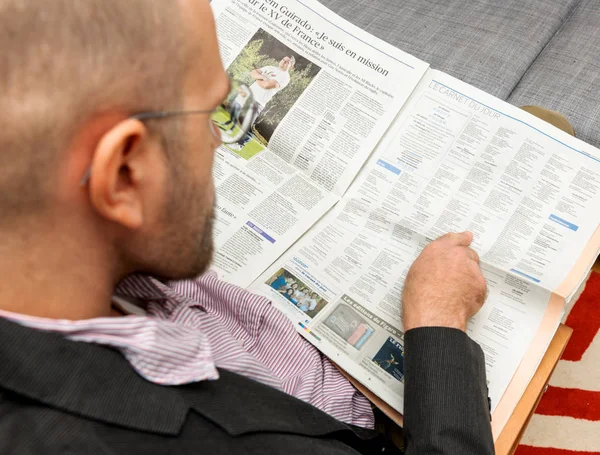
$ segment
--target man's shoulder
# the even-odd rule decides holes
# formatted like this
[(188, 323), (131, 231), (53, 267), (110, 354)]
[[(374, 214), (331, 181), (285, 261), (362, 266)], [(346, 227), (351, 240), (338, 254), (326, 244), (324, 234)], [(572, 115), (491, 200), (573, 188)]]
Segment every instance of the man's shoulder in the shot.
[[(307, 403), (247, 377), (224, 370), (219, 370), (220, 379), (168, 387), (151, 383), (136, 373), (126, 359), (115, 350), (102, 346), (68, 340), (58, 334), (32, 329), (0, 318), (0, 401), (0, 453), (61, 453), (65, 446), (76, 447), (75, 453), (130, 453), (122, 448), (135, 446), (139, 453), (166, 453), (169, 449), (184, 452), (201, 448), (210, 453), (258, 453), (263, 445), (276, 453), (301, 454), (300, 448), (307, 447), (318, 453), (343, 454), (357, 453), (339, 440), (353, 440), (360, 446), (359, 434), (346, 425)], [(42, 446), (51, 449), (38, 451)]]
[[(222, 378), (205, 384), (190, 384), (177, 393), (188, 399), (194, 412), (188, 412), (178, 431), (168, 429), (161, 431), (144, 428), (145, 419), (140, 415), (140, 426), (104, 421), (101, 415), (79, 415), (0, 388), (0, 453), (39, 454), (61, 454), (67, 445), (73, 453), (130, 453), (130, 447), (136, 447), (136, 453), (165, 453), (173, 449), (184, 452), (200, 449), (208, 453), (223, 454), (235, 454), (259, 453), (264, 448), (277, 453), (304, 454), (307, 449), (316, 453), (346, 455), (359, 453), (341, 440), (353, 440), (356, 447), (365, 444), (350, 428), (310, 406), (241, 376), (221, 370)], [(252, 391), (251, 396), (258, 394), (267, 401), (273, 396), (281, 406), (271, 406), (269, 412), (255, 413), (256, 406), (262, 407), (265, 400), (243, 400), (244, 393), (232, 393), (232, 388), (240, 392), (239, 385)], [(210, 404), (223, 403), (223, 408)], [(234, 401), (236, 413), (230, 406)], [(301, 425), (295, 420), (300, 415)], [(288, 412), (288, 417), (281, 417)]]
[(84, 425), (89, 425), (91, 421), (18, 395), (10, 393), (0, 389), (0, 454), (12, 454), (33, 455), (42, 453), (47, 454), (64, 454), (67, 444), (71, 453), (98, 453), (100, 448), (98, 439), (93, 437), (91, 432), (84, 429)]

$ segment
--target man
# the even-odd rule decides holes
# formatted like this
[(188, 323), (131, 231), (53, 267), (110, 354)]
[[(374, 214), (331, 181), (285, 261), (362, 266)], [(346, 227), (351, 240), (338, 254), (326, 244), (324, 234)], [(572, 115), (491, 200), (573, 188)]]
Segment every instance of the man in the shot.
[[(207, 0), (156, 1), (152, 0), (56, 0), (40, 5), (28, 0), (0, 0), (0, 91), (2, 98), (0, 150), (0, 385), (0, 454), (119, 453), (324, 453), (328, 454), (393, 453), (387, 441), (373, 433), (373, 414), (368, 403), (324, 356), (297, 335), (291, 324), (263, 298), (221, 282), (211, 273), (192, 280), (206, 270), (212, 254), (211, 227), (214, 192), (211, 171), (218, 134), (209, 117), (231, 87), (219, 58), (214, 22)], [(467, 321), (483, 303), (486, 286), (468, 233), (448, 235), (426, 247), (409, 272), (403, 295), (406, 382), (405, 425), (408, 453), (493, 453), (482, 352), (465, 334)]]
[(318, 294), (313, 292), (312, 294), (307, 294), (306, 298), (302, 301), (301, 305), (297, 306), (304, 312), (308, 311), (312, 311), (316, 308), (317, 304)]
[(286, 280), (285, 289), (287, 290), (291, 288), (296, 284), (296, 280), (295, 279), (291, 277), (287, 277)]
[(294, 291), (294, 297), (297, 303), (297, 306), (305, 299), (309, 297), (309, 292), (308, 288), (304, 287), (302, 289), (298, 288)]
[(271, 287), (277, 291), (283, 288), (285, 288), (286, 282), (285, 273), (284, 275), (283, 269), (280, 274), (277, 276), (273, 277), (273, 279), (270, 284)]
[[(242, 85), (237, 88), (237, 93), (228, 110), (229, 119), (225, 122), (216, 122), (219, 127), (231, 135), (234, 133), (234, 127), (238, 124), (243, 111), (244, 106), (250, 102), (250, 89), (247, 87)], [(246, 115), (253, 115), (252, 113), (248, 114)]]
[[(293, 68), (295, 64), (295, 57), (285, 56), (279, 63), (279, 67), (271, 66), (265, 66), (259, 69), (255, 69), (251, 71), (250, 75), (255, 81), (250, 87), (256, 103), (255, 108), (252, 113), (253, 118), (250, 124), (253, 125), (260, 114), (275, 95), (288, 86), (290, 79), (290, 72)], [(240, 150), (251, 140), (252, 136), (249, 131), (238, 143), (228, 145), (235, 150)]]

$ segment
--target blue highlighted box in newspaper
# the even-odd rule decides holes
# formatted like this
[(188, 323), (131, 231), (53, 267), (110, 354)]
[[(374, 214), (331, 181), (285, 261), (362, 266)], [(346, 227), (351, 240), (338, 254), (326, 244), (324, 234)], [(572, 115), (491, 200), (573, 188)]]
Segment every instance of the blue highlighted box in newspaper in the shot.
[(397, 175), (401, 173), (400, 169), (387, 162), (380, 159), (377, 161), (377, 165), (378, 165), (388, 170)]
[(509, 270), (514, 273), (530, 280), (534, 282), (539, 283), (540, 281), (541, 280), (534, 277), (524, 273), (516, 269), (512, 268)]
[(551, 214), (549, 218), (550, 220), (555, 222), (573, 231), (577, 231), (579, 227), (576, 225), (567, 221), (562, 218), (557, 216), (558, 215)]
[(249, 221), (247, 221), (246, 225), (263, 237), (271, 243), (275, 243), (275, 239), (270, 236), (256, 225)]

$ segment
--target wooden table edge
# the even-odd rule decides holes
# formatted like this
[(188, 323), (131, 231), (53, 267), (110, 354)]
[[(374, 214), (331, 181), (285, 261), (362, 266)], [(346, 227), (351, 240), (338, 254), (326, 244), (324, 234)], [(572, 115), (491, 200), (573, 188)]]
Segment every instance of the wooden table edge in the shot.
[(551, 376), (572, 334), (572, 329), (562, 324), (561, 324), (554, 336), (532, 379), (500, 435), (495, 443), (496, 455), (512, 455), (516, 450), (531, 418), (541, 398)]

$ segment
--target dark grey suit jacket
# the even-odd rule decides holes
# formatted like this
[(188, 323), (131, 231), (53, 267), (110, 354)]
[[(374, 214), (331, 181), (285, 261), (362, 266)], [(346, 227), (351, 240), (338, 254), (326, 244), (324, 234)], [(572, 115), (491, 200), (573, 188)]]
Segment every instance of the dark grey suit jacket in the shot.
[[(318, 454), (395, 453), (390, 443), (373, 432), (349, 426), (334, 419), (308, 404), (237, 374), (220, 370), (220, 379), (177, 387), (157, 386), (138, 376), (119, 352), (102, 346), (69, 341), (58, 335), (34, 330), (0, 319), (0, 454), (165, 454), (203, 453), (216, 454)], [(478, 346), (461, 333), (450, 329), (419, 329), (406, 333), (406, 432), (409, 454), (433, 453), (478, 454), (493, 453), (482, 354)]]

